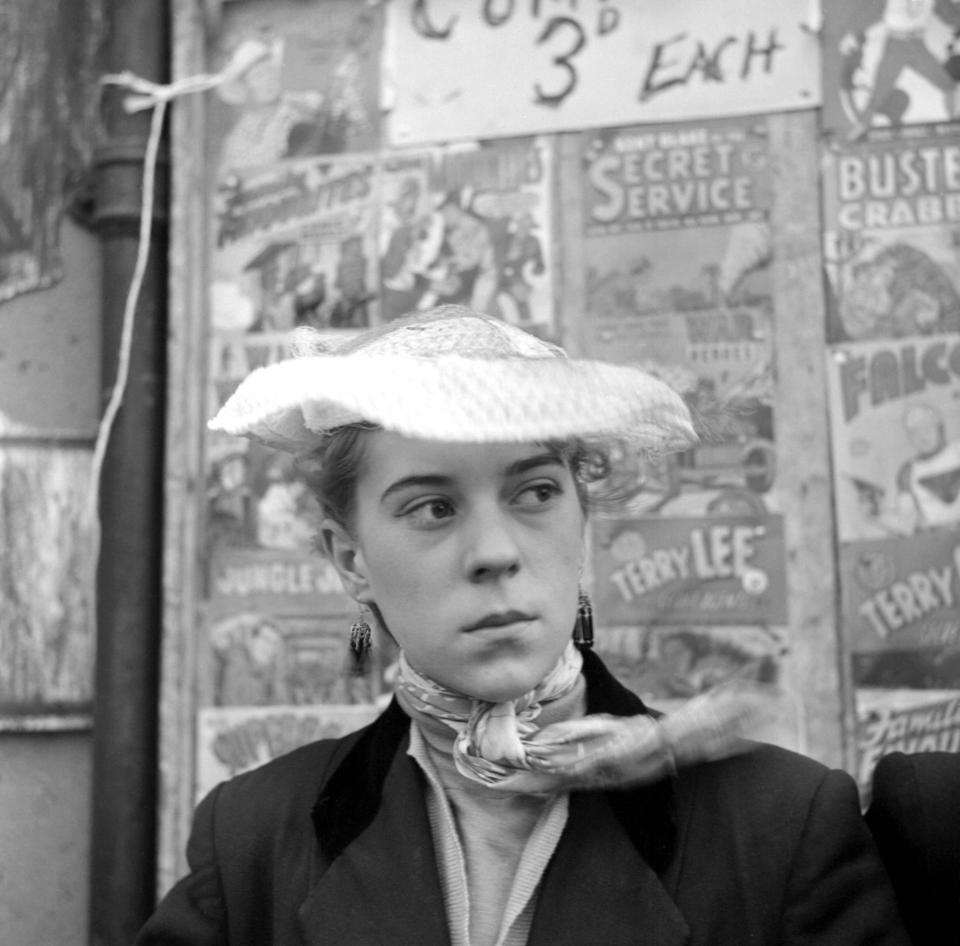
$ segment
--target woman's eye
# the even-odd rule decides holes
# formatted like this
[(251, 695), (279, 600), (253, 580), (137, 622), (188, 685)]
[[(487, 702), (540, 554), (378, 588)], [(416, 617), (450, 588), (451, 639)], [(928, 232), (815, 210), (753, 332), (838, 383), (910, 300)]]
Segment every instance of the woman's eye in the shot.
[(519, 492), (516, 500), (519, 505), (536, 506), (546, 504), (556, 496), (562, 493), (562, 489), (556, 484), (548, 482), (530, 484)]
[(431, 499), (411, 506), (405, 510), (404, 515), (416, 522), (423, 524), (431, 524), (448, 518), (454, 514), (454, 507), (449, 501), (442, 499)]

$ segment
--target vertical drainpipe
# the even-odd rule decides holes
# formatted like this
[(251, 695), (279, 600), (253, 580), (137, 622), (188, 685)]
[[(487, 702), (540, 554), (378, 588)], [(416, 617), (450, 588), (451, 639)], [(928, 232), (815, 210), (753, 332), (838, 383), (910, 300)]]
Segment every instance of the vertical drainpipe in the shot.
[[(89, 943), (93, 946), (128, 946), (154, 904), (157, 782), (157, 734), (161, 608), (163, 445), (164, 440), (167, 248), (167, 163), (165, 146), (159, 159), (151, 247), (135, 317), (129, 373), (122, 405), (115, 419), (105, 457), (100, 487), (101, 546), (96, 581), (97, 652), (94, 686), (93, 764)], [(126, 114), (120, 106), (127, 91), (106, 86), (103, 93), (103, 140), (94, 157), (94, 219), (103, 252), (102, 333), (104, 405), (109, 398), (117, 373), (124, 310), (137, 256), (144, 158), (151, 113)], [(104, 66), (107, 73), (129, 72), (160, 83), (169, 80), (169, 0), (106, 0), (107, 38)]]

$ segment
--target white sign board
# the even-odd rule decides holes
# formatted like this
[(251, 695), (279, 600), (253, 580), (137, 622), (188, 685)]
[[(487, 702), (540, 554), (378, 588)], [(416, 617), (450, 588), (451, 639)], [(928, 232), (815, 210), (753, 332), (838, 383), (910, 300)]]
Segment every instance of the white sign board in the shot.
[(821, 102), (819, 41), (807, 24), (817, 7), (808, 0), (673, 0), (401, 0), (389, 3), (383, 93), (391, 144), (505, 136), (621, 124), (656, 122), (816, 107)]

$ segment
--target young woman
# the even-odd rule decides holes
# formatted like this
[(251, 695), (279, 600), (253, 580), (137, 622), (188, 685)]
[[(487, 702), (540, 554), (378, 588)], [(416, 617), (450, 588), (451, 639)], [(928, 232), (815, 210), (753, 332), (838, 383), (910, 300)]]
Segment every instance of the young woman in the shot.
[(375, 620), (401, 649), (395, 699), (373, 725), (342, 739), (316, 742), (217, 787), (198, 807), (188, 850), (190, 873), (174, 887), (139, 936), (140, 945), (236, 946), (580, 944), (672, 946), (683, 944), (905, 944), (888, 881), (861, 817), (851, 777), (779, 748), (733, 743), (725, 723), (737, 723), (739, 707), (720, 719), (701, 706), (660, 719), (612, 677), (586, 645), (587, 608), (581, 593), (586, 513), (606, 475), (636, 454), (679, 449), (692, 441), (691, 420), (680, 398), (658, 380), (628, 367), (576, 361), (518, 329), (458, 307), (446, 307), (367, 334), (333, 353), (313, 352), (251, 374), (215, 419), (215, 427), (297, 453), (311, 465), (322, 510), (321, 541), (349, 592), (368, 617), (354, 625), (360, 647)]

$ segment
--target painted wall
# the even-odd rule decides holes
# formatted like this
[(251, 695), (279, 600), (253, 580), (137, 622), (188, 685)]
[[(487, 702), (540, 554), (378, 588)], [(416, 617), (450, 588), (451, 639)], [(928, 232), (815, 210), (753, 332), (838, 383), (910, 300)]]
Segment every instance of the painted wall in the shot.
[(66, 218), (62, 223), (60, 236), (65, 279), (48, 289), (34, 292), (0, 303), (0, 436), (15, 433), (57, 436), (59, 432), (95, 437), (99, 394), (99, 323), (100, 261), (98, 240)]
[(89, 733), (49, 734), (0, 736), (0, 871), (0, 940), (9, 946), (80, 946), (87, 941), (87, 927), (91, 744)]
[[(86, 469), (98, 412), (100, 259), (97, 239), (66, 220), (60, 232), (65, 276), (59, 284), (0, 304), (0, 457), (7, 464), (41, 471), (75, 463), (80, 476)], [(6, 946), (79, 946), (87, 941), (91, 791), (91, 736), (89, 731), (0, 733), (0, 941)], [(46, 563), (75, 556), (78, 550), (50, 540), (37, 556)], [(89, 628), (74, 625), (80, 618), (65, 612), (61, 624), (68, 638), (89, 634)], [(76, 495), (82, 496), (84, 483), (79, 483)], [(0, 545), (13, 537), (2, 535)], [(89, 441), (66, 440), (78, 436)]]

